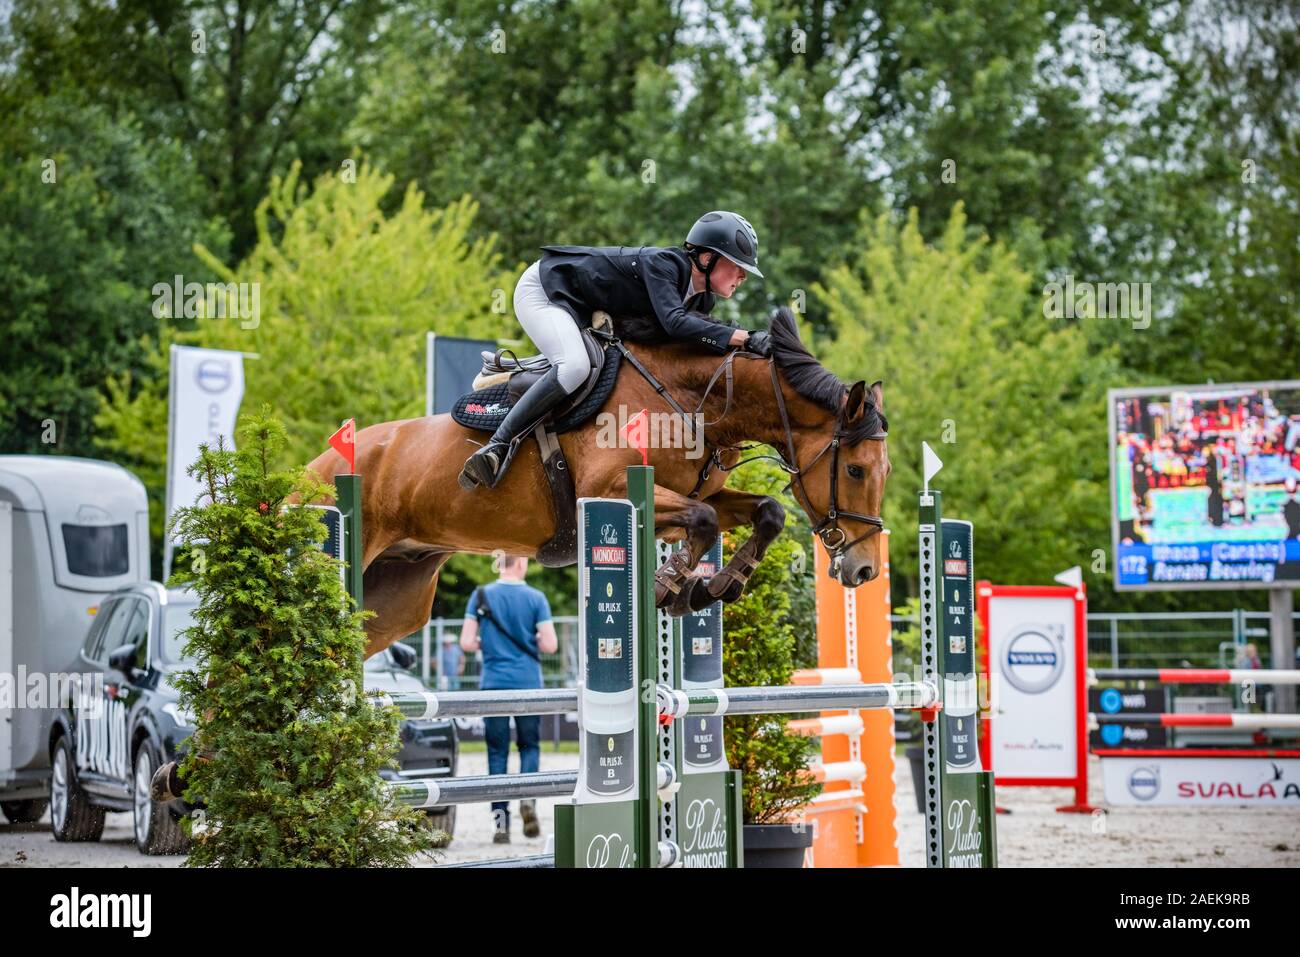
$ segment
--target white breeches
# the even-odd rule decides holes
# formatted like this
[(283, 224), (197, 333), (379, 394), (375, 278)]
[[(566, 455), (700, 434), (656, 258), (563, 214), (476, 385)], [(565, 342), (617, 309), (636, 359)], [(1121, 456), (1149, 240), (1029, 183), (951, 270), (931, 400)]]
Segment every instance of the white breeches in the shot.
[(590, 372), (590, 363), (580, 330), (572, 315), (564, 308), (549, 300), (540, 280), (540, 262), (535, 262), (524, 271), (515, 288), (513, 302), (516, 316), (529, 337), (540, 351), (549, 358), (556, 369), (559, 383), (567, 393), (572, 393), (584, 384)]

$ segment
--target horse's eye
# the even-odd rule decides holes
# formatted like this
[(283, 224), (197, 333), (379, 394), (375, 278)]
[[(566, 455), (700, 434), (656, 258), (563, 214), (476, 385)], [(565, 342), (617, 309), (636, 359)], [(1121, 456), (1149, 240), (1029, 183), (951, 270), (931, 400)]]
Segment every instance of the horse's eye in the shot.
[(856, 480), (861, 480), (864, 476), (864, 471), (862, 467), (854, 464), (850, 464), (845, 467), (850, 477)]

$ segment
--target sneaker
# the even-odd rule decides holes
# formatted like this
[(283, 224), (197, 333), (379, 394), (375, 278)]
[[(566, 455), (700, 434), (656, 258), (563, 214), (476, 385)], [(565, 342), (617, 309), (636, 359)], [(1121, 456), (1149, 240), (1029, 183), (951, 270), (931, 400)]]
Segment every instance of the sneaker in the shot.
[(523, 833), (525, 837), (534, 838), (540, 836), (540, 826), (536, 808), (536, 802), (532, 800), (520, 801), (520, 814), (523, 824)]

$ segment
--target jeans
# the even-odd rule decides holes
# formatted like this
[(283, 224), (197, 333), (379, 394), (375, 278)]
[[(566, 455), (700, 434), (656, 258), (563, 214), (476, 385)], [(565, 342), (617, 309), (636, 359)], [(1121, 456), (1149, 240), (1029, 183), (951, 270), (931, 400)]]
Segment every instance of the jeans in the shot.
[[(510, 717), (488, 717), (484, 719), (489, 775), (506, 774), (510, 742)], [(513, 718), (516, 729), (516, 743), (520, 758), (520, 773), (530, 773), (539, 771), (540, 753), (540, 716), (520, 716)], [(509, 828), (509, 802), (492, 802), (494, 824), (498, 827)]]

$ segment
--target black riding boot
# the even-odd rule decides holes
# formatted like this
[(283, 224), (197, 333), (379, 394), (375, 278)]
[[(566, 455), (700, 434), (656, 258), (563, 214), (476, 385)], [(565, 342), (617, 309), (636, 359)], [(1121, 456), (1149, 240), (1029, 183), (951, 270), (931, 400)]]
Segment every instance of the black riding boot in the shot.
[(521, 433), (534, 426), (547, 412), (565, 399), (568, 394), (558, 381), (558, 370), (551, 368), (539, 380), (532, 384), (511, 409), (490, 439), (467, 460), (459, 477), (460, 486), (469, 491), (481, 484), (493, 489), (502, 477), (497, 473), (505, 459), (511, 441)]

